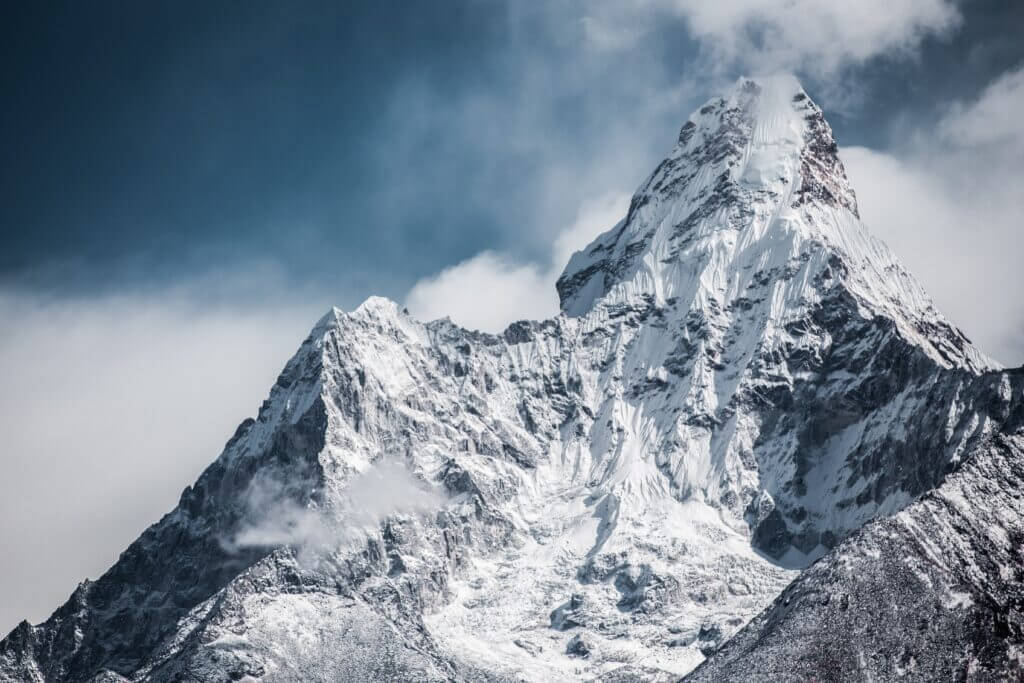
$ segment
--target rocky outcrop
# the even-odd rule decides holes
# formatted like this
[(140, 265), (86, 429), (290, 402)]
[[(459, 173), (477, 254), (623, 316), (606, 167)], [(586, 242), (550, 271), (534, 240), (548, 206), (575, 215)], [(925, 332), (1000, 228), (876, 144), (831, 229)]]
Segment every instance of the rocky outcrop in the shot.
[(966, 681), (1009, 681), (1024, 678), (1024, 446), (1024, 372), (988, 378), (1003, 385), (1002, 409), (1012, 413), (999, 430), (970, 452), (959, 467), (944, 482), (898, 514), (871, 522), (802, 574), (767, 609), (685, 680), (690, 681), (845, 681), (849, 680)]

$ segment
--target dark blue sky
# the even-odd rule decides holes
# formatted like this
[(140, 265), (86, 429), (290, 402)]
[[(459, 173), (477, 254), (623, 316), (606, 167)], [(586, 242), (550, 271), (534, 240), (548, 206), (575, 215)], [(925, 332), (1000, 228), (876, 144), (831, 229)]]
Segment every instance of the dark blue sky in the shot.
[[(0, 115), (4, 162), (0, 168), (0, 282), (65, 294), (160, 286), (214, 270), (270, 265), (290, 284), (312, 286), (345, 307), (377, 292), (399, 299), (415, 280), (490, 247), (523, 259), (542, 259), (555, 232), (571, 221), (581, 200), (614, 189), (632, 190), (668, 149), (681, 122), (715, 82), (740, 75), (743, 65), (725, 65), (711, 78), (684, 18), (664, 11), (642, 41), (627, 50), (597, 50), (586, 41), (583, 3), (561, 3), (557, 8), (475, 0), (451, 3), (227, 3), (205, 2), (31, 3), (6, 10), (1, 32), (4, 103)], [(800, 74), (812, 95), (824, 100), (841, 145), (898, 146), (893, 123), (915, 118), (927, 126), (950, 100), (972, 98), (994, 76), (1024, 60), (1020, 3), (975, 0), (960, 7), (965, 20), (952, 34), (924, 39), (917, 56), (882, 55), (826, 75)]]

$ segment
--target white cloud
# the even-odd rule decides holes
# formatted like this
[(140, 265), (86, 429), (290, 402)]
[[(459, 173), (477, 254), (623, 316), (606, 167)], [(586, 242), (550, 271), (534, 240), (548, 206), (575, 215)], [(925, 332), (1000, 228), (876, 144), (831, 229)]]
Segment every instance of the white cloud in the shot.
[(711, 68), (729, 70), (737, 66), (763, 73), (785, 70), (797, 70), (824, 76), (848, 64), (863, 62), (875, 56), (896, 52), (912, 52), (928, 35), (943, 34), (959, 25), (962, 17), (952, 0), (860, 0), (856, 2), (825, 2), (821, 0), (717, 0), (638, 0), (629, 13), (616, 3), (591, 4), (585, 23), (585, 36), (597, 47), (608, 49), (632, 47), (646, 32), (636, 26), (638, 14), (650, 22), (660, 21), (660, 13), (667, 13), (684, 18), (691, 33), (708, 50)]
[(182, 489), (217, 456), (241, 419), (254, 414), (281, 368), (326, 306), (264, 301), (256, 305), (204, 303), (216, 295), (215, 278), (169, 291), (127, 296), (55, 300), (15, 291), (0, 291), (0, 376), (5, 384), (0, 395), (0, 432), (3, 436), (3, 474), (0, 478), (0, 517), (4, 518), (3, 551), (0, 555), (0, 584), (6, 587), (0, 600), (0, 631), (5, 632), (23, 618), (38, 621), (63, 602), (81, 579), (100, 575), (141, 531), (173, 507)]
[(486, 251), (416, 283), (406, 297), (406, 305), (411, 312), (422, 319), (431, 320), (448, 316), (464, 327), (498, 333), (514, 320), (549, 316), (557, 310), (557, 298), (548, 281), (546, 272), (534, 264), (513, 264), (502, 254)]
[(413, 314), (427, 321), (447, 316), (464, 327), (497, 333), (516, 320), (548, 318), (556, 314), (559, 308), (555, 282), (573, 252), (584, 247), (598, 235), (614, 226), (625, 214), (629, 200), (629, 194), (615, 192), (582, 202), (573, 224), (556, 236), (552, 246), (552, 255), (548, 263), (515, 264), (506, 256), (489, 250), (416, 283), (406, 297), (406, 305)]
[(300, 561), (312, 565), (326, 553), (335, 552), (340, 545), (365, 540), (365, 530), (375, 529), (390, 516), (426, 513), (439, 507), (445, 502), (445, 497), (435, 487), (415, 477), (398, 459), (382, 458), (374, 463), (369, 469), (356, 475), (349, 483), (340, 502), (343, 509), (327, 511), (312, 506), (302, 507), (290, 497), (289, 492), (295, 490), (296, 482), (257, 478), (246, 492), (247, 518), (231, 538), (222, 539), (225, 549), (232, 552), (243, 547), (289, 545), (297, 549)]
[(1003, 74), (988, 86), (975, 103), (955, 105), (943, 120), (939, 128), (946, 139), (959, 146), (984, 145), (1002, 146), (1002, 151), (1019, 155), (1024, 149), (1024, 133), (1021, 126), (1021, 115), (1024, 110), (1024, 68)]
[(627, 21), (623, 22), (621, 16), (615, 21), (610, 21), (594, 16), (585, 16), (580, 20), (585, 40), (592, 46), (602, 50), (618, 50), (632, 47), (646, 32), (634, 22)]
[(1024, 212), (1024, 196), (1018, 189), (1024, 185), (1024, 131), (1012, 125), (1016, 113), (1024, 107), (1021, 70), (996, 79), (975, 102), (953, 107), (935, 131), (906, 130), (903, 135), (915, 144), (900, 152), (884, 153), (863, 148), (844, 148), (841, 153), (859, 200), (862, 216), (869, 227), (886, 241), (917, 276), (943, 312), (983, 350), (1009, 366), (1024, 363), (1024, 300), (1015, 295), (1024, 287), (1024, 272), (1020, 267), (1021, 216)]
[(801, 66), (830, 71), (845, 62), (861, 62), (876, 55), (915, 48), (926, 35), (948, 31), (959, 23), (960, 16), (954, 4), (946, 0), (861, 0), (857, 2), (822, 2), (818, 0), (790, 0), (782, 3), (770, 0), (720, 0), (714, 3), (695, 0), (679, 0), (675, 6), (685, 14), (694, 33), (710, 41), (728, 57), (739, 57), (751, 63), (772, 69)]

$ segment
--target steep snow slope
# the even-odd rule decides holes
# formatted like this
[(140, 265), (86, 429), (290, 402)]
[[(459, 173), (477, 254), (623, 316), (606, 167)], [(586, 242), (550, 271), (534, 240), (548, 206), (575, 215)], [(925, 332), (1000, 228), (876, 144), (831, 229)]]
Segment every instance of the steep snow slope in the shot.
[(684, 125), (674, 151), (637, 191), (625, 220), (573, 257), (558, 284), (564, 313), (551, 321), (514, 323), (500, 336), (467, 331), (444, 321), (421, 324), (384, 299), (370, 299), (355, 311), (325, 315), (282, 374), (255, 421), (247, 421), (171, 514), (151, 527), (98, 582), (87, 582), (42, 626), (21, 625), (0, 644), (0, 680), (484, 680), (659, 679), (686, 673), (775, 598), (796, 573), (873, 518), (897, 512), (934, 487), (1002, 429), (1008, 414), (999, 369), (944, 320), (902, 265), (862, 225), (829, 128), (820, 111), (791, 78), (741, 79), (728, 96), (710, 101)]

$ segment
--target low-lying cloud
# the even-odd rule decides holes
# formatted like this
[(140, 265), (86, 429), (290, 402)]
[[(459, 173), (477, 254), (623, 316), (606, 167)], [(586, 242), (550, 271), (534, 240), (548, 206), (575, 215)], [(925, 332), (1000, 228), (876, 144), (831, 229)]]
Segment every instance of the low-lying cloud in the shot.
[(3, 436), (3, 474), (0, 478), (0, 515), (4, 519), (3, 551), (0, 555), (0, 632), (5, 633), (23, 618), (40, 621), (65, 600), (81, 579), (98, 577), (144, 529), (174, 507), (182, 489), (216, 458), (239, 422), (254, 413), (280, 370), (326, 307), (313, 302), (264, 298), (254, 303), (220, 295), (224, 290), (215, 277), (152, 293), (58, 299), (20, 290), (0, 289), (0, 378), (0, 432)]
[(524, 319), (545, 319), (558, 313), (559, 304), (555, 283), (572, 254), (583, 248), (597, 236), (613, 227), (626, 213), (630, 196), (622, 191), (609, 194), (583, 202), (573, 223), (554, 238), (548, 263), (515, 263), (510, 256), (490, 251), (486, 251), (430, 277), (417, 282), (406, 297), (406, 306), (418, 317), (429, 320), (447, 316), (464, 327), (495, 333), (500, 332), (512, 322)]
[(301, 561), (309, 562), (346, 544), (363, 540), (369, 527), (374, 529), (392, 515), (428, 513), (442, 506), (446, 499), (436, 488), (417, 478), (398, 460), (382, 457), (365, 471), (354, 476), (347, 484), (343, 496), (328, 509), (320, 508), (312, 504), (303, 506), (291, 499), (287, 492), (295, 490), (295, 483), (259, 478), (250, 486), (246, 494), (247, 518), (239, 530), (223, 544), (229, 550), (250, 547), (290, 546), (295, 548)]

